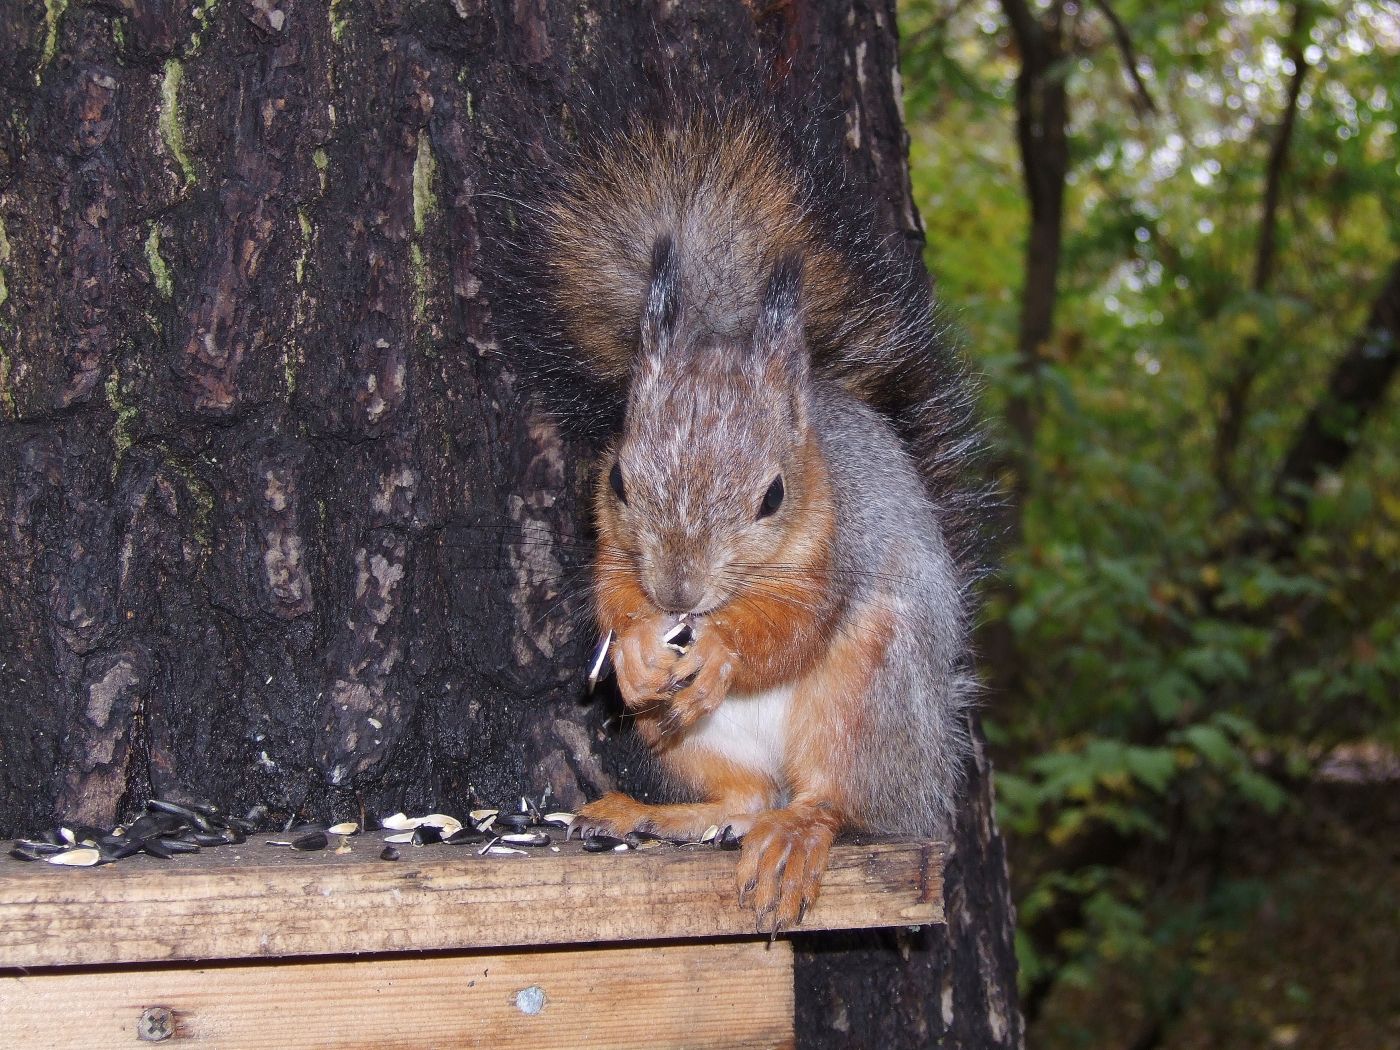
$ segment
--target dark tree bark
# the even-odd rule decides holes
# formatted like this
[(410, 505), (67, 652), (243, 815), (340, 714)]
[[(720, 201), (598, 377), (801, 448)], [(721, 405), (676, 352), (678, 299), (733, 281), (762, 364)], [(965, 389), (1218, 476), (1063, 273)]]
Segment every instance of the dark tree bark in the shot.
[[(580, 702), (579, 673), (592, 636), (577, 591), (586, 562), (586, 453), (528, 405), (521, 377), (502, 359), (482, 273), (475, 194), (496, 161), (567, 122), (571, 98), (674, 78), (724, 88), (759, 71), (773, 92), (835, 110), (853, 184), (875, 195), (894, 244), (916, 253), (923, 238), (909, 193), (890, 0), (685, 4), (454, 0), (415, 3), (236, 0), (193, 7), (156, 0), (92, 0), (67, 4), (0, 3), (0, 562), (0, 833), (47, 826), (58, 816), (101, 823), (150, 794), (188, 788), (220, 801), (323, 816), (443, 806), (549, 788), (565, 806), (612, 787), (647, 788), (628, 744), (604, 729), (605, 712)], [(802, 1039), (809, 1046), (1020, 1046), (1005, 857), (991, 816), (989, 771), (980, 764), (949, 871), (949, 927), (894, 939), (808, 937), (800, 968)]]

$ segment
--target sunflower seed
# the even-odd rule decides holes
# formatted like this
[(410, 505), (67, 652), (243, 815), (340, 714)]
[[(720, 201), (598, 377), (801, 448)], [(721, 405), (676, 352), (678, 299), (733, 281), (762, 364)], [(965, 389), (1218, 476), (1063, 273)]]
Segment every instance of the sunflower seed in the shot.
[(290, 844), (294, 850), (303, 851), (318, 851), (324, 849), (328, 844), (327, 835), (322, 831), (316, 831), (301, 835), (293, 839)]
[(583, 849), (588, 852), (623, 851), (630, 849), (627, 843), (622, 839), (606, 835), (590, 835), (583, 838)]
[(434, 825), (424, 824), (414, 830), (411, 836), (412, 843), (416, 846), (422, 846), (441, 842), (443, 838), (442, 831)]
[(500, 836), (500, 841), (508, 844), (535, 847), (548, 846), (552, 840), (547, 833), (513, 833)]
[(462, 829), (451, 835), (443, 838), (443, 842), (452, 845), (468, 845), (479, 844), (493, 838), (487, 833), (473, 829)]
[(396, 861), (400, 859), (400, 851), (393, 846), (387, 844), (381, 851), (379, 855), (381, 860), (390, 861)]
[(532, 822), (528, 813), (507, 813), (497, 816), (495, 823), (500, 826), (519, 832), (529, 828)]
[(177, 838), (164, 837), (159, 840), (160, 844), (172, 854), (195, 853), (200, 852), (200, 846), (196, 843)]

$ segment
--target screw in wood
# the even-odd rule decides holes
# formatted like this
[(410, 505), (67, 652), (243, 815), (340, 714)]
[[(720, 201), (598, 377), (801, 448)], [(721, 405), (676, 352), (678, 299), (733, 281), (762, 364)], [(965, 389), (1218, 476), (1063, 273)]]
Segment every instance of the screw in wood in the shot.
[(173, 1037), (175, 1030), (174, 1012), (168, 1007), (158, 1006), (144, 1009), (137, 1022), (137, 1036), (139, 1040), (152, 1042), (168, 1040)]

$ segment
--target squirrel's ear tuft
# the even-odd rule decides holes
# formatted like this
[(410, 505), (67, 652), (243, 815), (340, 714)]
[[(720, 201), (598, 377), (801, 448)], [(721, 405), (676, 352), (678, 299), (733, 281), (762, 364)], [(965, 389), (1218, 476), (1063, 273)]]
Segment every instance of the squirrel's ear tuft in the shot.
[(667, 234), (658, 238), (653, 247), (652, 258), (652, 274), (642, 312), (640, 326), (641, 348), (643, 355), (665, 355), (671, 350), (680, 312), (680, 277), (677, 256), (671, 235)]
[(755, 350), (760, 355), (781, 363), (797, 381), (806, 377), (809, 365), (803, 327), (802, 283), (803, 279), (803, 259), (797, 252), (784, 252), (774, 263), (764, 292), (755, 333)]

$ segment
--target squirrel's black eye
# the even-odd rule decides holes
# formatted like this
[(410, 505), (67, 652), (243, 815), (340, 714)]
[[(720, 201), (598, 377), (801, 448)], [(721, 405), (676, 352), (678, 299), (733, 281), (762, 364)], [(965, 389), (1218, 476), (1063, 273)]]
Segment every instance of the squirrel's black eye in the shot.
[(759, 519), (772, 515), (780, 507), (784, 497), (784, 485), (782, 475), (777, 475), (769, 486), (764, 496), (757, 515)]
[(619, 464), (615, 462), (611, 469), (609, 477), (610, 486), (618, 501), (625, 504), (626, 500), (625, 490), (622, 471)]

